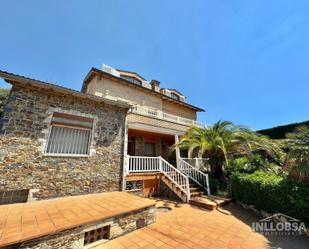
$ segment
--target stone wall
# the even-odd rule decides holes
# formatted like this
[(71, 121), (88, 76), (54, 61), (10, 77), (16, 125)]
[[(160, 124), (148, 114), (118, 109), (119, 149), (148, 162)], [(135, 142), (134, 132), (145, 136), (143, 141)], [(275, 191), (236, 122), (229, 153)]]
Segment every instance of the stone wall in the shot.
[[(150, 225), (156, 221), (156, 215), (154, 207), (150, 207), (140, 210), (119, 216), (73, 229), (72, 229), (55, 234), (47, 236), (42, 237), (34, 240), (22, 243), (18, 248), (23, 249), (43, 249), (47, 248), (60, 249), (79, 249), (84, 248), (84, 238), (85, 232), (90, 231), (110, 224), (110, 234), (109, 239), (113, 239), (135, 230), (139, 228), (138, 225), (139, 221), (143, 221), (144, 226)], [(100, 241), (97, 241), (96, 244), (100, 244)]]
[[(69, 195), (75, 195), (108, 191), (115, 191), (120, 189), (121, 185), (122, 171), (123, 149), (126, 109), (90, 100), (67, 95), (52, 91), (42, 90), (38, 88), (21, 86), (14, 84), (8, 104), (5, 108), (5, 112), (0, 124), (0, 175), (0, 190), (35, 189), (32, 196), (37, 199), (43, 199)], [(92, 155), (88, 157), (57, 157), (45, 156), (42, 147), (46, 141), (49, 120), (51, 110), (60, 109), (69, 112), (81, 113), (97, 117), (93, 135), (93, 142), (91, 146)]]

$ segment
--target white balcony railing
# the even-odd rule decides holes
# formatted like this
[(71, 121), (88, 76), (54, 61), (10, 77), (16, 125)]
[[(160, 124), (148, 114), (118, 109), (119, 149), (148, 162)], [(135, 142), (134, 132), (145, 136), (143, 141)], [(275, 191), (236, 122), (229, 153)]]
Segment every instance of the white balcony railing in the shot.
[(157, 118), (162, 120), (169, 121), (177, 123), (184, 125), (189, 126), (195, 125), (200, 127), (204, 125), (200, 123), (199, 123), (195, 120), (185, 118), (175, 115), (164, 112), (160, 110), (156, 110), (151, 108), (139, 106), (136, 105), (131, 108), (131, 112), (133, 113), (142, 115), (154, 118)]

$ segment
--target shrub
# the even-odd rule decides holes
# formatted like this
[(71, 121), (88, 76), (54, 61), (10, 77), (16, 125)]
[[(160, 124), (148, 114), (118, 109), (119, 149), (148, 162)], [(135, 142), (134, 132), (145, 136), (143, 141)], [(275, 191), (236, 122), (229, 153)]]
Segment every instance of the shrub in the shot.
[(304, 222), (309, 226), (309, 185), (307, 184), (299, 183), (288, 179), (288, 178), (271, 173), (257, 171), (252, 174), (233, 174), (230, 180), (230, 189), (232, 197), (239, 202), (250, 205), (254, 205), (256, 209), (265, 211), (271, 213), (282, 213), (293, 217), (299, 219)]

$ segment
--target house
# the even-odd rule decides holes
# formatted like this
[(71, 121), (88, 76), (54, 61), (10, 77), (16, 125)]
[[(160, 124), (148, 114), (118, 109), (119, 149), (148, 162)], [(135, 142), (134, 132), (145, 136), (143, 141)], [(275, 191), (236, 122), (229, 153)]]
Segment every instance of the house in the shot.
[(171, 191), (187, 202), (190, 198), (190, 194), (188, 172), (195, 172), (193, 178), (198, 176), (205, 184), (196, 179), (197, 183), (208, 186), (208, 176), (181, 160), (178, 151), (171, 153), (169, 147), (177, 141), (179, 135), (184, 134), (190, 126), (197, 125), (197, 112), (204, 110), (188, 103), (185, 96), (174, 89), (161, 88), (158, 80), (148, 81), (137, 73), (120, 70), (104, 65), (102, 70), (92, 68), (86, 76), (80, 92), (45, 82), (1, 71), (0, 76), (13, 86), (0, 125), (1, 136), (0, 161), (0, 200), (2, 204), (51, 198), (62, 196), (122, 190), (138, 190), (144, 195), (158, 194), (160, 190)]
[[(205, 110), (187, 103), (187, 97), (175, 89), (161, 88), (158, 80), (147, 81), (144, 77), (137, 73), (113, 68), (104, 64), (102, 70), (92, 68), (85, 77), (81, 91), (90, 94), (113, 100), (120, 100), (132, 105), (127, 117), (128, 135), (128, 139), (126, 143), (128, 156), (132, 157), (128, 162), (128, 166), (131, 172), (125, 176), (127, 183), (126, 189), (135, 190), (143, 189), (143, 195), (151, 195), (160, 193), (160, 182), (157, 175), (149, 173), (145, 174), (147, 165), (160, 163), (157, 157), (161, 157), (170, 164), (176, 166), (176, 153), (171, 151), (170, 148), (177, 140), (178, 136), (182, 135), (193, 125), (197, 125), (197, 113)], [(140, 168), (132, 168), (133, 164), (139, 164)], [(140, 162), (137, 160), (144, 161), (145, 166)], [(148, 170), (153, 172), (153, 168)], [(165, 188), (161, 185), (161, 190)], [(150, 160), (149, 157), (155, 157)]]
[(0, 76), (13, 85), (1, 122), (0, 158), (0, 195), (2, 204), (18, 202), (25, 200), (52, 198), (62, 196), (120, 190), (123, 160), (123, 143), (125, 135), (125, 119), (130, 106), (125, 102), (107, 99), (69, 89), (55, 85), (1, 71)]
[(204, 110), (187, 103), (186, 97), (175, 89), (160, 88), (160, 82), (156, 80), (146, 81), (143, 77), (136, 73), (122, 70), (117, 70), (103, 64), (103, 70), (92, 68), (89, 72), (84, 80), (81, 91), (90, 94), (114, 100), (120, 100), (129, 103), (132, 107), (127, 117), (128, 129), (128, 154), (134, 156), (161, 156), (167, 160), (171, 160), (168, 149), (170, 145), (175, 144), (175, 136), (184, 134), (190, 126), (197, 124), (197, 112)]

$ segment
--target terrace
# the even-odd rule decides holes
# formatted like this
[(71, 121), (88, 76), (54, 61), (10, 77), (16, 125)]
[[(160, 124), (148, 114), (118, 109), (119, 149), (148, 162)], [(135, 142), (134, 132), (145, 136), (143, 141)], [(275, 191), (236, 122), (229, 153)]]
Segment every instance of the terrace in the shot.
[(212, 249), (223, 249), (227, 248), (236, 249), (245, 249), (288, 248), (303, 249), (308, 248), (308, 238), (305, 236), (287, 236), (283, 237), (277, 236), (264, 236), (251, 230), (251, 223), (260, 219), (253, 212), (245, 209), (235, 204), (230, 204), (221, 212), (217, 210), (209, 211), (195, 207), (191, 205), (167, 200), (162, 200), (156, 199), (157, 206), (167, 206), (173, 209), (169, 212), (158, 212), (156, 223), (130, 233), (96, 247), (95, 249), (116, 249), (132, 248), (136, 249), (140, 248), (179, 249), (199, 248)]
[(192, 126), (194, 125), (202, 127), (204, 124), (197, 122), (196, 120), (190, 119), (175, 115), (151, 108), (136, 105), (131, 108), (131, 113), (132, 113), (149, 117), (159, 119), (165, 121), (171, 122), (187, 126)]

